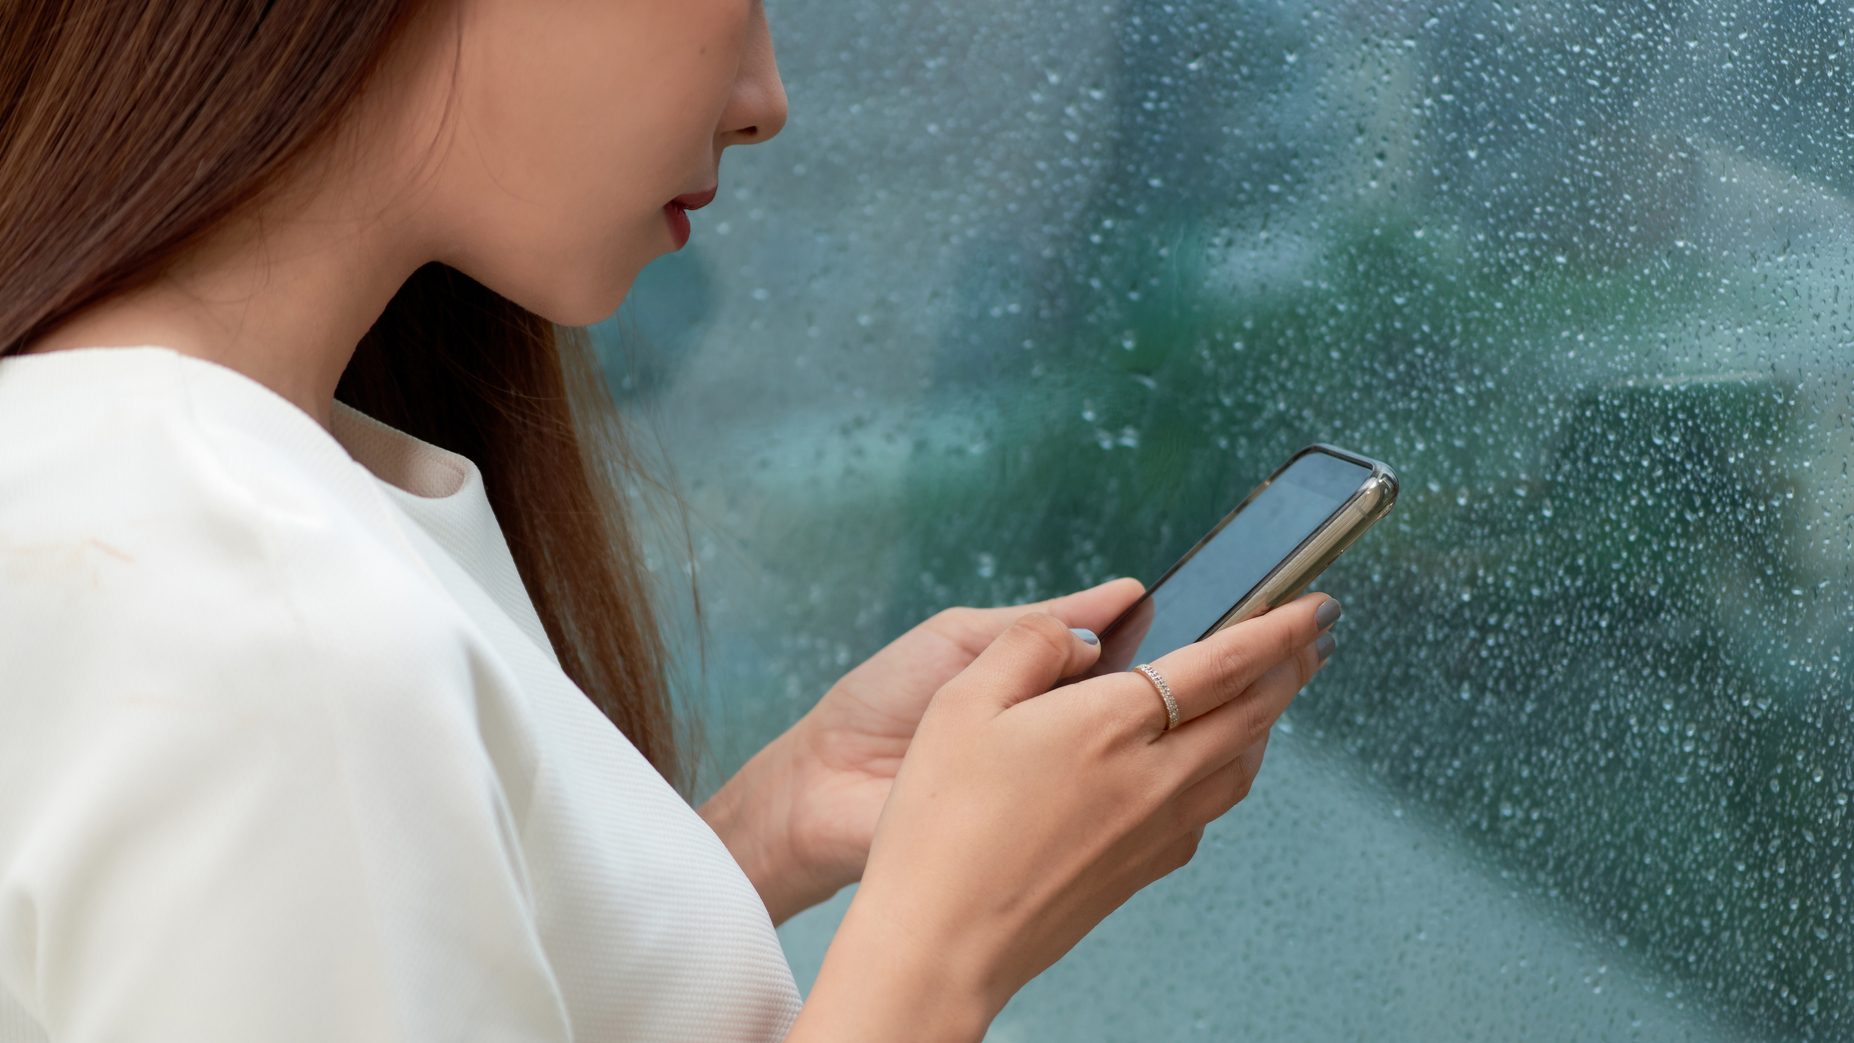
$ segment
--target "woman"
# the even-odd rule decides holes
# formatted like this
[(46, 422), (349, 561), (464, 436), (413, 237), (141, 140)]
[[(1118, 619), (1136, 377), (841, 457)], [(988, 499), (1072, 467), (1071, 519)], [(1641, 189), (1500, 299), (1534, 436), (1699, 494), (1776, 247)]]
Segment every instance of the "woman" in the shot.
[[(1130, 671), (1059, 687), (1094, 663), (1098, 631), (1141, 593), (1125, 579), (1034, 606), (942, 612), (858, 667), (700, 808), (689, 807), (637, 545), (606, 474), (616, 427), (578, 327), (611, 314), (646, 261), (685, 242), (687, 213), (713, 197), (721, 151), (778, 134), (787, 111), (757, 0), (276, 0), (47, 1), (0, 8), (0, 822), (0, 1040), (977, 1039), (1007, 999), (1139, 888), (1190, 860), (1203, 827), (1247, 793), (1272, 722), (1333, 648), (1331, 599), (1310, 596), (1155, 663), (1170, 692)], [(802, 1008), (773, 926), (859, 878), (862, 883)]]

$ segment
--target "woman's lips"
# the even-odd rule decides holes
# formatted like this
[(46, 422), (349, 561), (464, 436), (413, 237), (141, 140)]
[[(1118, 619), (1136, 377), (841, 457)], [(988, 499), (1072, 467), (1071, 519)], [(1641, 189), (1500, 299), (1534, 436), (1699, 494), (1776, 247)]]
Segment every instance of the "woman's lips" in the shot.
[(718, 185), (702, 192), (680, 196), (665, 205), (664, 209), (677, 250), (681, 249), (689, 241), (692, 229), (686, 212), (704, 207), (713, 201), (718, 191)]
[(686, 211), (680, 204), (672, 202), (663, 207), (669, 224), (676, 251), (679, 250), (689, 242), (692, 230)]

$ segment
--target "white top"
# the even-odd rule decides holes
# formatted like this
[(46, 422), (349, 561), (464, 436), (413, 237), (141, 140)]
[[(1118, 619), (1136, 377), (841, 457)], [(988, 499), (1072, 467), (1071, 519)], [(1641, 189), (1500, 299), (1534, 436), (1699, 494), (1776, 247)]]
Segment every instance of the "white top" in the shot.
[(472, 462), (336, 403), (333, 437), (301, 409), (238, 371), (162, 347), (104, 347), (0, 358), (0, 1041), (421, 1041), (777, 1040), (786, 1035), (801, 1001), (760, 897), (714, 832), (562, 672), (521, 582)]

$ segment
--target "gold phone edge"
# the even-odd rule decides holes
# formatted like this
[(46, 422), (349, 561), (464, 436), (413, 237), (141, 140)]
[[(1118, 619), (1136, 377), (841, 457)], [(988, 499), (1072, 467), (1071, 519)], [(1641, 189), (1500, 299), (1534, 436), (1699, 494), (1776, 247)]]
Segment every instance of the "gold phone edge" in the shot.
[(1337, 517), (1328, 523), (1284, 561), (1255, 589), (1203, 636), (1209, 636), (1295, 597), (1346, 550), (1358, 537), (1387, 512), (1396, 499), (1397, 481), (1394, 472), (1381, 463), (1323, 444), (1302, 451), (1321, 450), (1370, 466), (1371, 474)]

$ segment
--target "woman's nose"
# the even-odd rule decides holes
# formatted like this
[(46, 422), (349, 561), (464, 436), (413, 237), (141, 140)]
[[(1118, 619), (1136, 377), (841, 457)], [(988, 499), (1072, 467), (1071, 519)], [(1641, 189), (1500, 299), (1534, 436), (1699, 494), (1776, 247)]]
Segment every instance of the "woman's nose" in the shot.
[(739, 77), (723, 134), (723, 145), (760, 143), (775, 137), (785, 125), (788, 112), (787, 97), (778, 69), (768, 26), (762, 10), (751, 30), (751, 38), (743, 55)]

